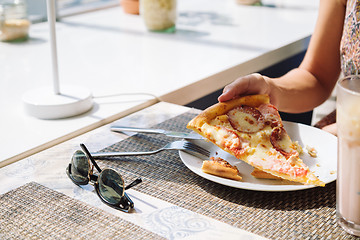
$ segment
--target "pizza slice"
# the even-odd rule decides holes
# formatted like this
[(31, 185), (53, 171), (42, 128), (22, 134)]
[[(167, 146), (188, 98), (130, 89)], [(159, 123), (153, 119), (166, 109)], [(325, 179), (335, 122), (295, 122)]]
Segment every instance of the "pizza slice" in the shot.
[(187, 127), (198, 133), (225, 151), (242, 160), (259, 170), (284, 179), (305, 184), (311, 184), (321, 186), (326, 185), (316, 177), (303, 162), (300, 158), (297, 149), (298, 145), (292, 142), (283, 125), (282, 120), (275, 106), (270, 105), (268, 95), (251, 95), (216, 104), (206, 109), (188, 123)]
[(206, 173), (226, 178), (236, 180), (242, 180), (242, 179), (236, 166), (233, 166), (225, 160), (219, 157), (211, 157), (210, 160), (203, 161), (202, 167), (201, 170)]

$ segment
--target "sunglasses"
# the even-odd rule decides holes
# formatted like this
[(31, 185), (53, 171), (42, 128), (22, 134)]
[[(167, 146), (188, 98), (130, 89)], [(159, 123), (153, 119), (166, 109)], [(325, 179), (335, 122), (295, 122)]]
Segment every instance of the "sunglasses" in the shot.
[[(73, 155), (70, 163), (66, 170), (68, 176), (77, 186), (90, 184), (94, 186), (97, 194), (102, 201), (106, 204), (114, 208), (125, 212), (129, 212), (134, 206), (133, 202), (124, 191), (142, 182), (141, 178), (137, 179), (130, 184), (124, 188), (124, 181), (121, 175), (115, 171), (111, 169), (103, 169), (102, 171), (84, 144), (79, 144), (83, 151), (77, 150)], [(99, 175), (93, 174), (94, 166), (99, 173)]]

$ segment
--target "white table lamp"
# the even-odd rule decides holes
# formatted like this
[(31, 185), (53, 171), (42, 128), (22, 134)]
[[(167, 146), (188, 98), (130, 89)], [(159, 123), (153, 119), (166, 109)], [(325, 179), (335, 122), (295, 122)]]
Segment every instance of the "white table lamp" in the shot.
[(42, 119), (57, 119), (70, 117), (78, 115), (90, 110), (93, 106), (93, 100), (91, 92), (84, 88), (76, 86), (60, 86), (59, 82), (58, 65), (57, 59), (56, 36), (55, 23), (56, 23), (55, 0), (47, 0), (47, 11), (50, 33), (51, 50), (53, 74), (53, 89), (50, 87), (43, 87), (31, 90), (24, 94), (23, 99), (25, 110), (29, 115)]

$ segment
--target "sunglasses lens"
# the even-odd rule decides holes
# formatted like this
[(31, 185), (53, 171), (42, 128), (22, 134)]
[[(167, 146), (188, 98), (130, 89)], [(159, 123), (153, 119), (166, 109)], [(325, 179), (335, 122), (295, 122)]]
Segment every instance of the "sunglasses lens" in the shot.
[(98, 179), (98, 190), (100, 195), (102, 196), (105, 201), (112, 205), (118, 205), (122, 202), (122, 198), (124, 195), (124, 182), (122, 177), (118, 173), (111, 169), (104, 169), (101, 173)]
[(71, 161), (71, 176), (73, 180), (80, 183), (87, 182), (89, 181), (89, 174), (90, 164), (88, 159), (84, 153), (81, 151), (79, 150), (74, 153), (74, 154)]

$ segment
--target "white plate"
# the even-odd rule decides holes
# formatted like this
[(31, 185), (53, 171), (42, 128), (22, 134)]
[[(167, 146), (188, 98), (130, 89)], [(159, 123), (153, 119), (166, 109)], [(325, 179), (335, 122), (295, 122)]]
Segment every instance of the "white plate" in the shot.
[[(335, 180), (336, 180), (337, 158), (337, 137), (331, 134), (316, 128), (307, 125), (284, 121), (284, 126), (287, 132), (293, 141), (298, 141), (303, 148), (304, 152), (301, 156), (304, 162), (315, 174), (319, 179), (327, 184)], [(212, 156), (216, 155), (226, 160), (232, 165), (236, 166), (243, 178), (242, 181), (237, 181), (219, 177), (209, 174), (207, 174), (201, 171), (202, 162), (203, 160), (194, 156), (181, 151), (179, 151), (180, 157), (185, 165), (193, 172), (202, 177), (215, 182), (221, 184), (237, 188), (260, 191), (290, 191), (306, 189), (316, 187), (313, 185), (305, 185), (284, 180), (257, 179), (252, 176), (253, 167), (222, 150), (212, 143), (200, 140), (192, 140), (196, 144), (210, 150)], [(307, 153), (306, 146), (314, 147), (317, 151), (317, 157), (313, 158)]]

